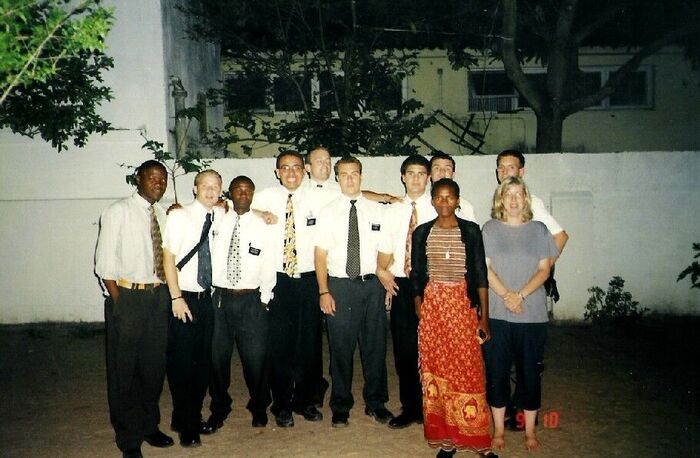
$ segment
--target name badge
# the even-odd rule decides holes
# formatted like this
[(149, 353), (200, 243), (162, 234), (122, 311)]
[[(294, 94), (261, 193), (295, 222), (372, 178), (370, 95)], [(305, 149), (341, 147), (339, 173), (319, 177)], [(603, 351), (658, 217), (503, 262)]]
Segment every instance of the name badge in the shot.
[(251, 246), (248, 251), (251, 255), (257, 256), (261, 253), (261, 249), (258, 249)]
[(379, 224), (372, 223), (371, 226), (371, 230), (374, 231), (380, 231), (381, 225)]
[(314, 217), (307, 217), (306, 222), (306, 226), (315, 226), (316, 222), (316, 218)]

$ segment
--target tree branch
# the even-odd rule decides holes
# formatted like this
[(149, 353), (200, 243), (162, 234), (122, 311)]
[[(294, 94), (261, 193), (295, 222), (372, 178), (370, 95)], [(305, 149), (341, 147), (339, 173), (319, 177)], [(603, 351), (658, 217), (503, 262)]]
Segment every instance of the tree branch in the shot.
[(612, 19), (624, 8), (630, 4), (628, 3), (624, 3), (620, 4), (614, 4), (610, 5), (599, 13), (594, 20), (585, 25), (577, 32), (572, 35), (572, 44), (578, 46), (587, 38), (601, 27)]
[(524, 73), (518, 58), (515, 44), (517, 32), (517, 11), (516, 0), (502, 0), (504, 9), (503, 14), (503, 31), (501, 39), (502, 45), (502, 57), (505, 69), (508, 76), (514, 84), (519, 93), (524, 97), (536, 113), (542, 113), (543, 109), (543, 96), (531, 82)]
[(612, 75), (605, 84), (599, 90), (592, 94), (578, 98), (562, 105), (562, 110), (565, 116), (580, 111), (587, 107), (595, 105), (612, 94), (617, 86), (628, 76), (637, 69), (645, 59), (676, 40), (693, 33), (700, 31), (700, 27), (696, 24), (692, 24), (672, 31), (654, 41), (641, 49), (635, 54), (622, 66), (616, 71)]

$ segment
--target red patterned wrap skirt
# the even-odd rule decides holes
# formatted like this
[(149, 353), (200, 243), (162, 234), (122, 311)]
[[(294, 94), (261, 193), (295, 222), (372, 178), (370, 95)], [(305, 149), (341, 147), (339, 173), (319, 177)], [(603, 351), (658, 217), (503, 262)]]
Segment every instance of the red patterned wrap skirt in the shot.
[(477, 339), (478, 319), (476, 308), (471, 308), (466, 292), (466, 281), (458, 282), (429, 281), (425, 289), (419, 326), (419, 365), (423, 395), (424, 431), (425, 438), (432, 447), (463, 450), (480, 451), (489, 449), (491, 444), (490, 425), (490, 409), (486, 401), (485, 374), (481, 347)]

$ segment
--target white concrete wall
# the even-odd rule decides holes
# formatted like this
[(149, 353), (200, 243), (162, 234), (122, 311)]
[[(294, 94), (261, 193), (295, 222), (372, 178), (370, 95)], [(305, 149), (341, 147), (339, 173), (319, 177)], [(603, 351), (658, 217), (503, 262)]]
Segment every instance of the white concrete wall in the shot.
[(50, 320), (101, 320), (102, 315), (97, 284), (91, 278), (97, 216), (108, 203), (128, 192), (119, 163), (138, 164), (148, 157), (141, 147), (144, 141), (140, 133), (164, 143), (168, 136), (166, 106), (168, 102), (164, 60), (160, 2), (133, 0), (106, 0), (103, 5), (114, 8), (115, 23), (107, 38), (107, 54), (114, 58), (114, 69), (103, 74), (105, 84), (113, 89), (114, 100), (101, 106), (101, 113), (117, 130), (103, 136), (93, 136), (83, 150), (72, 148), (58, 154), (46, 142), (18, 136), (7, 130), (0, 130), (0, 256), (3, 262), (0, 272), (0, 284), (4, 291), (0, 304), (0, 323), (11, 323)]
[[(692, 261), (691, 244), (698, 241), (700, 189), (696, 182), (700, 172), (700, 155), (696, 152), (533, 155), (527, 157), (526, 178), (534, 192), (550, 205), (554, 215), (572, 236), (556, 270), (562, 298), (554, 310), (557, 318), (581, 319), (588, 296), (587, 287), (598, 285), (605, 288), (612, 275), (621, 275), (627, 282), (626, 287), (641, 304), (653, 310), (695, 314), (700, 310), (699, 291), (689, 289), (689, 282), (676, 283), (677, 274)], [(109, 143), (96, 143), (91, 149), (60, 155), (40, 148), (2, 151), (0, 177), (0, 259), (4, 260), (0, 279), (0, 323), (17, 323), (50, 320), (102, 320), (101, 290), (93, 272), (93, 258), (100, 212), (113, 200), (130, 194), (133, 189), (124, 182), (126, 171), (119, 163), (137, 165), (147, 157), (138, 150), (115, 152)], [(479, 220), (483, 223), (488, 217), (491, 195), (495, 186), (495, 156), (457, 156), (457, 179), (464, 195), (474, 206)], [(226, 184), (237, 174), (247, 174), (256, 182), (258, 189), (274, 184), (274, 158), (260, 159), (218, 159), (213, 165), (223, 176)], [(402, 158), (363, 158), (365, 188), (400, 194), (399, 166)], [(186, 197), (194, 175), (178, 178), (178, 194)], [(165, 201), (172, 200), (170, 188)]]

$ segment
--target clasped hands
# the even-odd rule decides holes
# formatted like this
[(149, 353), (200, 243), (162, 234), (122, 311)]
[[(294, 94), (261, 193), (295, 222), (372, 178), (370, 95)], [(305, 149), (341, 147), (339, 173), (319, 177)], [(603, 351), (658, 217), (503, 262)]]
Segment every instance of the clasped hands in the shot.
[(523, 301), (524, 299), (520, 292), (507, 291), (502, 297), (506, 308), (510, 311), (514, 313), (523, 313)]

